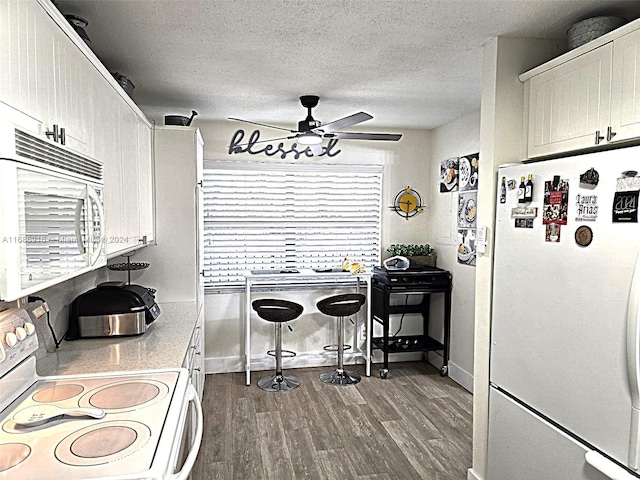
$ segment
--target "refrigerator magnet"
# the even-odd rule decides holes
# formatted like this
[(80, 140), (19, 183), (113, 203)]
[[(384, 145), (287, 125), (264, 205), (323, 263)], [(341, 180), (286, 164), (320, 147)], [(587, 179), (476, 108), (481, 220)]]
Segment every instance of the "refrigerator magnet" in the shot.
[(585, 247), (591, 244), (593, 237), (593, 233), (590, 227), (586, 226), (580, 226), (575, 233), (575, 240), (578, 245)]
[(543, 224), (567, 224), (568, 201), (569, 189), (569, 179), (562, 179), (558, 176), (554, 176), (553, 181), (546, 181), (544, 189), (543, 212)]
[(545, 241), (555, 243), (560, 242), (561, 224), (552, 223), (550, 224), (546, 224), (545, 233)]
[(576, 197), (576, 214), (575, 221), (596, 221), (598, 214), (598, 200), (597, 195), (586, 195), (578, 194)]
[(599, 182), (599, 173), (593, 168), (591, 168), (579, 176), (579, 181), (580, 187), (585, 188), (595, 188)]
[(619, 191), (615, 192), (612, 210), (612, 222), (617, 223), (638, 223), (638, 204), (640, 191)]
[(515, 228), (533, 228), (534, 226), (533, 221), (535, 220), (532, 218), (516, 218), (515, 221)]
[(638, 172), (633, 170), (632, 170), (622, 172), (616, 181), (616, 191), (620, 192), (627, 191), (625, 192), (640, 190), (640, 176), (638, 176)]

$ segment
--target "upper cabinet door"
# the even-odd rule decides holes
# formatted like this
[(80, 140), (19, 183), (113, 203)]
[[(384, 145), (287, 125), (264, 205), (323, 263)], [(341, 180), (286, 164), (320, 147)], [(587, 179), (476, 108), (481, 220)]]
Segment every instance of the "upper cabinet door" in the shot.
[(154, 188), (153, 181), (152, 135), (152, 129), (143, 121), (137, 117), (137, 127), (138, 163), (138, 189), (137, 187), (139, 210), (139, 239), (141, 244), (147, 244), (154, 240), (154, 226), (153, 193)]
[(55, 52), (54, 88), (55, 112), (44, 124), (51, 129), (54, 124), (65, 129), (65, 145), (73, 149), (90, 155), (94, 155), (92, 137), (92, 119), (97, 93), (93, 88), (93, 78), (100, 75), (88, 59), (69, 38), (64, 31), (57, 26), (50, 41), (54, 42)]
[[(47, 132), (53, 132), (55, 124), (58, 132), (64, 131), (64, 145), (83, 154), (93, 155), (91, 139), (92, 85), (92, 77), (98, 74), (92, 64), (67, 35), (52, 19), (42, 5), (34, 0), (7, 0), (0, 3), (0, 57), (3, 63), (0, 73), (0, 101), (33, 118), (39, 122), (41, 128), (35, 134), (45, 136)], [(63, 144), (61, 137), (55, 137), (50, 133), (47, 138)]]
[(592, 147), (605, 141), (609, 115), (612, 60), (613, 45), (609, 43), (567, 62), (533, 77), (530, 81), (529, 110), (528, 158), (530, 158), (585, 148)]
[[(33, 118), (42, 125), (54, 112), (54, 94), (55, 50), (53, 38), (56, 27), (38, 3), (34, 1), (8, 0), (0, 2), (0, 57), (2, 64), (0, 71), (0, 101)], [(36, 134), (45, 133), (41, 131), (31, 132)]]
[(611, 119), (611, 130), (609, 136), (609, 142), (616, 142), (640, 137), (640, 30), (637, 30), (613, 41), (614, 56), (613, 61)]

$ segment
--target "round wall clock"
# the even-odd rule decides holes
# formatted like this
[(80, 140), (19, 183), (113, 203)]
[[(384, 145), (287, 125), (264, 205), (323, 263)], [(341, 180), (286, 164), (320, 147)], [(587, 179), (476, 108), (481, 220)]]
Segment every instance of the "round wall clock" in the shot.
[(390, 208), (392, 209), (401, 216), (408, 220), (410, 218), (422, 212), (424, 208), (420, 194), (408, 186), (407, 188), (399, 191), (394, 200), (394, 204)]

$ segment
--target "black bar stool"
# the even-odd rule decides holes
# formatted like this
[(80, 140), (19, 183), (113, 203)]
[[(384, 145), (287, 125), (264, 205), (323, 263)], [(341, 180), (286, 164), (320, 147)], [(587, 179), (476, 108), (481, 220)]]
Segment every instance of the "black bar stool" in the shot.
[(288, 391), (298, 387), (301, 381), (295, 376), (291, 375), (283, 375), (282, 370), (282, 323), (295, 319), (302, 313), (303, 309), (301, 305), (289, 301), (277, 299), (260, 299), (252, 302), (252, 307), (262, 319), (275, 323), (275, 347), (276, 369), (275, 375), (268, 376), (263, 378), (258, 381), (258, 386), (262, 389), (268, 391)]
[(348, 317), (357, 313), (366, 300), (365, 296), (361, 294), (343, 294), (326, 298), (317, 303), (317, 308), (325, 315), (337, 317), (338, 321), (337, 327), (338, 331), (337, 349), (338, 355), (338, 364), (337, 369), (331, 372), (321, 373), (320, 378), (322, 382), (329, 384), (341, 386), (357, 384), (361, 380), (361, 376), (357, 373), (345, 370), (343, 364), (343, 354), (345, 349), (344, 342), (344, 317)]

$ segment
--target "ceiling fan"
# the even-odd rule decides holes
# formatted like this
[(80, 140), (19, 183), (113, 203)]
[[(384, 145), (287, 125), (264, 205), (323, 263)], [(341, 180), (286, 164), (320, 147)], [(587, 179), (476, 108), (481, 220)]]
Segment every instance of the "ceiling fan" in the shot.
[(372, 140), (397, 141), (401, 138), (401, 134), (368, 133), (354, 132), (338, 132), (340, 130), (374, 118), (365, 112), (360, 112), (323, 125), (312, 117), (312, 109), (317, 106), (320, 97), (313, 95), (305, 95), (300, 97), (301, 103), (308, 113), (306, 118), (298, 122), (298, 129), (294, 130), (231, 117), (229, 119), (289, 132), (293, 135), (254, 142), (259, 143), (290, 139), (296, 139), (297, 143), (308, 146), (314, 155), (319, 155), (323, 153), (323, 149), (321, 145), (322, 139)]

